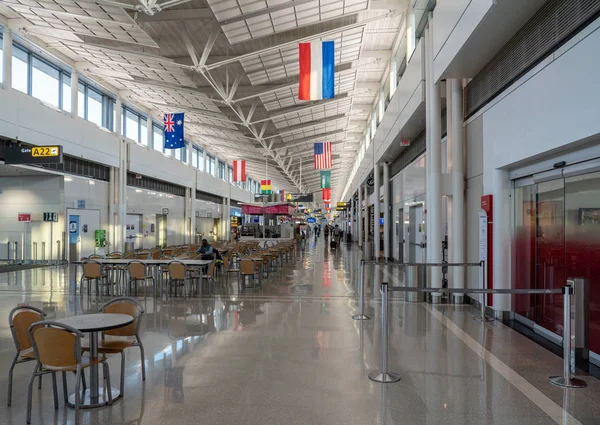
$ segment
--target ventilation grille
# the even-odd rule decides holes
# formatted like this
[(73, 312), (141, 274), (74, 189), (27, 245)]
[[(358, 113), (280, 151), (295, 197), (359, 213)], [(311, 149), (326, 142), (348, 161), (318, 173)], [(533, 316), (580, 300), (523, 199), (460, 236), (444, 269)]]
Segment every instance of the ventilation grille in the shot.
[(517, 33), (480, 72), (465, 88), (464, 99), (464, 118), (468, 118), (484, 106), (510, 85), (554, 51), (600, 14), (600, 0), (549, 0)]
[[(223, 198), (212, 194), (200, 191), (196, 191), (196, 198), (197, 200), (201, 200), (218, 204), (222, 204), (223, 202)], [(232, 204), (233, 206), (233, 201)]]
[(183, 197), (185, 197), (186, 189), (185, 187), (174, 184), (149, 177), (144, 176), (140, 179), (137, 179), (135, 173), (127, 173), (127, 185), (129, 186), (167, 194)]

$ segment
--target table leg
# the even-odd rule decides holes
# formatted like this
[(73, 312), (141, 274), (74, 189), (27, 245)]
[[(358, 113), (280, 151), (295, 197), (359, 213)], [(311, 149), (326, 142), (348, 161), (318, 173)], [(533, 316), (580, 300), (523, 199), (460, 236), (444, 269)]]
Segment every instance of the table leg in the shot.
[[(98, 393), (99, 393), (98, 372), (98, 364), (93, 364), (90, 368), (90, 403), (93, 405), (98, 404), (99, 400)], [(98, 358), (98, 332), (89, 332), (90, 350), (90, 354), (92, 358)]]

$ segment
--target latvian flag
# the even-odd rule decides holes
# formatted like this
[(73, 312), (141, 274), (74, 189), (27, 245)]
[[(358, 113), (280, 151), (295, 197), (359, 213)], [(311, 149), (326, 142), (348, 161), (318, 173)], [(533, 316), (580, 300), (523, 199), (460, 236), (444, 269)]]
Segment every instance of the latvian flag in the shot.
[(334, 41), (318, 41), (320, 42), (299, 43), (299, 63), (300, 71), (299, 92), (298, 96), (299, 100), (312, 100), (329, 99), (334, 98)]
[(234, 160), (233, 163), (233, 180), (235, 183), (240, 182), (246, 182), (246, 161), (244, 160)]
[(261, 194), (270, 194), (272, 193), (271, 180), (261, 180)]

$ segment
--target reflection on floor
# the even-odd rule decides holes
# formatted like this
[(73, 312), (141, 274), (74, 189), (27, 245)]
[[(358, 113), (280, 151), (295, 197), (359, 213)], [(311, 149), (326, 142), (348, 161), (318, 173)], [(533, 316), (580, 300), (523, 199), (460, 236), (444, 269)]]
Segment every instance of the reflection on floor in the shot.
[[(367, 274), (368, 314), (374, 316), (372, 321), (356, 322), (349, 317), (358, 310), (355, 296), (358, 277), (359, 250), (345, 247), (332, 253), (322, 239), (296, 251), (295, 257), (265, 280), (264, 288), (237, 292), (237, 285), (217, 289), (217, 293), (197, 300), (139, 298), (147, 310), (141, 332), (146, 350), (147, 380), (142, 384), (139, 355), (133, 349), (127, 358), (125, 396), (111, 407), (83, 412), (82, 423), (95, 425), (130, 424), (166, 425), (199, 424), (270, 425), (305, 424), (367, 425), (502, 424), (600, 424), (600, 382), (587, 376), (588, 388), (568, 391), (549, 385), (547, 377), (561, 372), (561, 359), (500, 323), (484, 324), (473, 321), (471, 306), (437, 307), (394, 299), (390, 307), (390, 369), (403, 374), (400, 383), (384, 385), (371, 382), (366, 375), (379, 367), (380, 341), (379, 305), (373, 298), (382, 279), (401, 286), (404, 277), (395, 269), (371, 268)], [(7, 368), (14, 351), (6, 317), (12, 307), (23, 302), (45, 309), (50, 319), (96, 311), (103, 299), (72, 294), (78, 277), (76, 268), (50, 268), (0, 274), (0, 315), (5, 319), (0, 336), (0, 359)], [(57, 411), (53, 407), (51, 386), (48, 378), (41, 390), (34, 390), (33, 424), (73, 424), (73, 410), (61, 404)], [(0, 408), (0, 424), (25, 424), (26, 389), (31, 363), (15, 367), (13, 406)], [(119, 357), (109, 359), (114, 383), (119, 379)], [(1, 388), (6, 388), (6, 372), (0, 376)]]

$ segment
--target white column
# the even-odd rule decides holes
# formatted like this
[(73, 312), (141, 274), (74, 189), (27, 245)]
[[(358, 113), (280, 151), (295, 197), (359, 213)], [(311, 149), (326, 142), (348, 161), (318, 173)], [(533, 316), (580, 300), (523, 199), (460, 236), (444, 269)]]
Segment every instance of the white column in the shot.
[(71, 100), (70, 98), (71, 106), (71, 114), (74, 118), (78, 116), (78, 73), (77, 69), (73, 66), (71, 73)]
[[(510, 261), (510, 204), (510, 180), (508, 171), (504, 170), (494, 170), (493, 173), (493, 245), (493, 285), (494, 289), (511, 289)], [(508, 295), (494, 295), (493, 302), (493, 309), (496, 311), (511, 311), (511, 297)]]
[(380, 241), (380, 186), (381, 184), (379, 163), (375, 163), (373, 168), (374, 180), (374, 258), (377, 259), (380, 257), (381, 246)]
[[(427, 209), (430, 226), (427, 236), (428, 256), (432, 263), (439, 263), (442, 259), (442, 225), (441, 202), (441, 112), (440, 83), (435, 84), (433, 80), (433, 56), (432, 52), (433, 46), (431, 26), (429, 29), (427, 46), (429, 51), (427, 56), (428, 74), (427, 86), (430, 88), (429, 107), (427, 108), (430, 112), (429, 122), (430, 136), (429, 156), (430, 174), (430, 184), (426, 191), (431, 194), (429, 198), (430, 203)], [(431, 267), (431, 281), (429, 282), (431, 287), (440, 287), (442, 275), (440, 267)], [(441, 300), (441, 295), (434, 294), (433, 298), (434, 302)]]
[[(425, 216), (425, 241), (427, 244), (427, 248), (425, 248), (426, 262), (430, 262), (430, 250), (428, 242), (431, 232), (431, 216), (430, 212), (431, 204), (431, 183), (430, 179), (431, 169), (430, 161), (431, 145), (430, 118), (430, 104), (431, 88), (429, 83), (431, 63), (429, 43), (430, 35), (430, 29), (427, 25), (424, 30), (425, 54), (425, 90), (426, 106), (425, 110), (426, 116), (426, 167), (426, 172), (425, 176), (426, 182), (425, 186), (426, 190), (425, 206), (424, 210)], [(426, 268), (426, 279), (428, 279), (430, 269)]]
[(127, 143), (123, 140), (119, 140), (120, 151), (119, 162), (120, 167), (119, 170), (119, 186), (118, 209), (119, 225), (118, 229), (119, 241), (118, 245), (120, 251), (124, 251), (126, 239), (126, 223), (127, 199), (126, 191), (127, 187), (126, 183), (127, 173)]
[(226, 219), (226, 240), (230, 242), (230, 237), (231, 225), (230, 220), (231, 222), (231, 187), (232, 183), (228, 183), (230, 184), (230, 192), (228, 198), (227, 196), (227, 201), (226, 214), (227, 212)]
[(4, 89), (8, 89), (12, 87), (12, 44), (13, 38), (11, 29), (5, 26), (3, 30), (3, 62), (2, 77), (3, 85)]
[[(463, 107), (463, 98), (462, 83), (460, 79), (451, 79), (446, 82), (451, 84), (451, 92), (452, 134), (452, 153), (453, 165), (452, 170), (453, 204), (452, 231), (453, 239), (451, 242), (452, 250), (452, 261), (461, 263), (465, 261), (465, 205), (464, 192), (465, 188), (464, 175), (464, 155), (463, 118), (462, 113)], [(453, 281), (453, 287), (458, 288), (465, 288), (465, 268), (454, 268)], [(462, 296), (455, 296), (455, 302), (461, 301)]]
[(355, 207), (356, 209), (354, 194), (352, 194), (351, 197), (350, 221), (350, 225), (351, 239), (354, 242), (356, 239), (356, 230), (357, 232), (356, 224), (354, 220), (355, 214)]
[(363, 193), (363, 187), (361, 184), (358, 188), (358, 196), (357, 217), (358, 243), (360, 247), (362, 247), (363, 235), (362, 215)]
[(109, 222), (108, 241), (109, 245), (108, 252), (115, 251), (117, 246), (116, 230), (115, 221), (115, 193), (117, 186), (116, 180), (117, 178), (117, 168), (111, 166), (109, 174), (110, 175), (109, 188), (109, 199), (108, 203), (109, 209), (109, 217), (108, 215)]
[(387, 260), (391, 258), (390, 245), (390, 223), (391, 219), (390, 214), (390, 207), (391, 203), (390, 196), (390, 186), (389, 167), (389, 163), (385, 162), (383, 164), (383, 199), (384, 197), (383, 206), (384, 224), (383, 228), (384, 236), (384, 245), (383, 250), (385, 259)]
[[(122, 101), (121, 96), (117, 96), (115, 107), (115, 117), (116, 117), (114, 125), (115, 125), (115, 130), (114, 130), (117, 136), (122, 136), (121, 132), (122, 128)], [(72, 94), (74, 92), (73, 87), (72, 85)], [(73, 84), (73, 78), (72, 80), (72, 84)], [(77, 113), (76, 110), (75, 113)]]

